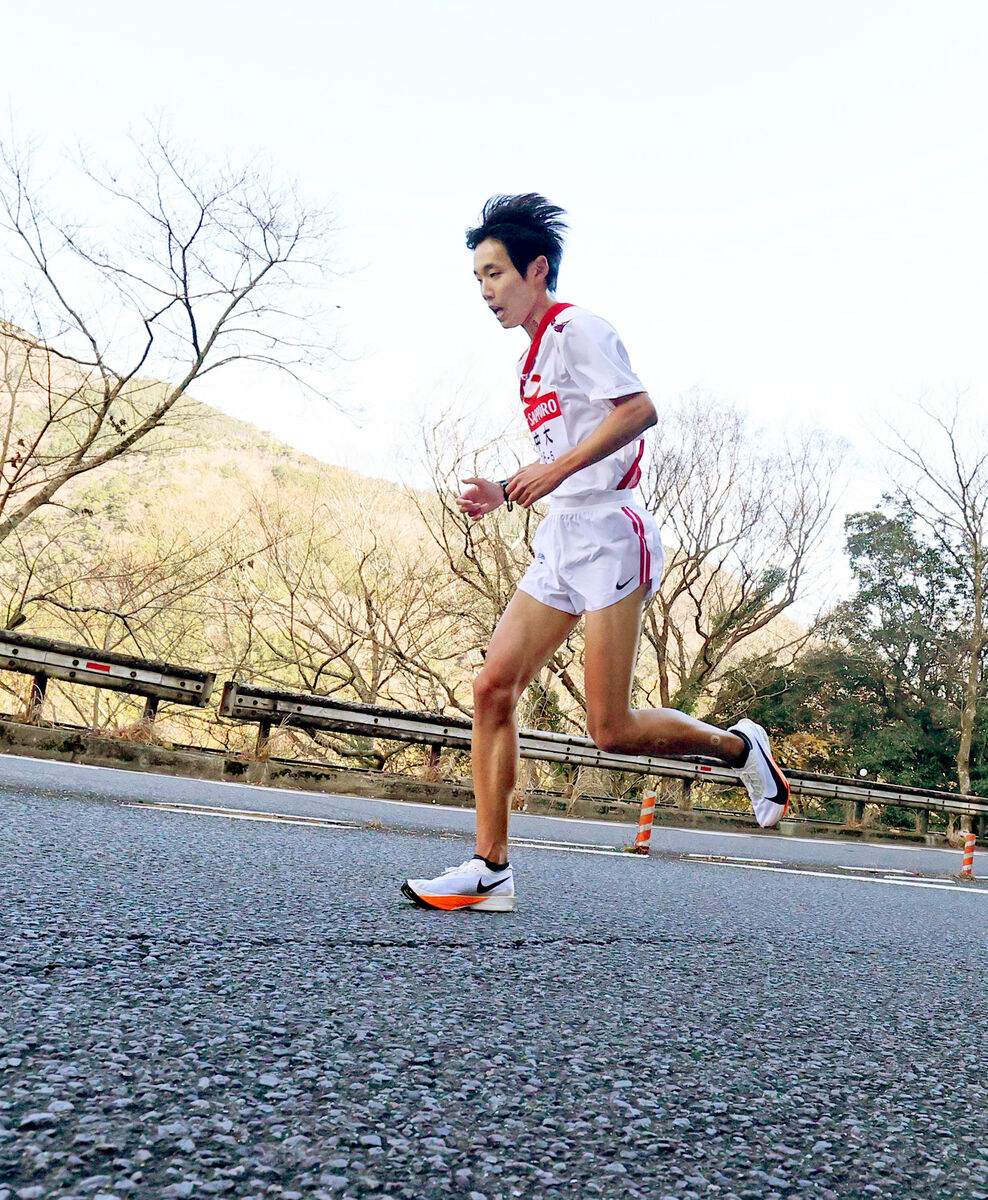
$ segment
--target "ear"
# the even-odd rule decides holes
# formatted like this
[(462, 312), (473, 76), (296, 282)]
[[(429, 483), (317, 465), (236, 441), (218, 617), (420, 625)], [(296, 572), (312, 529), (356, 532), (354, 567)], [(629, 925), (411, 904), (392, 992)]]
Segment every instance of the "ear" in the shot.
[(547, 281), (549, 270), (549, 265), (545, 255), (539, 255), (530, 263), (526, 271), (526, 281), (531, 284), (536, 284), (547, 288)]

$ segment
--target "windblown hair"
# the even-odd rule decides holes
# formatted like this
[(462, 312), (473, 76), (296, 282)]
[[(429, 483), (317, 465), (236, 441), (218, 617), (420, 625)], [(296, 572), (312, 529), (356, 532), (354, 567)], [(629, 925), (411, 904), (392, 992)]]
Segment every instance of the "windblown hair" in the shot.
[(497, 239), (504, 245), (513, 265), (523, 276), (531, 262), (541, 255), (546, 257), (549, 267), (547, 283), (550, 292), (555, 289), (563, 247), (563, 236), (566, 230), (565, 211), (535, 192), (515, 196), (496, 195), (488, 199), (481, 214), (481, 224), (467, 231), (466, 242), (468, 248), (474, 250), (480, 243), (489, 238)]

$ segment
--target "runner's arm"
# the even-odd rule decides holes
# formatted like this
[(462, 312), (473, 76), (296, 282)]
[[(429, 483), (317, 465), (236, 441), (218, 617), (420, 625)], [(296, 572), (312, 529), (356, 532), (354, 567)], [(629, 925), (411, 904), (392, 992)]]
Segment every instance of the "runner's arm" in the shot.
[(551, 463), (536, 463), (522, 468), (506, 482), (507, 494), (515, 502), (527, 507), (551, 492), (570, 475), (605, 458), (636, 439), (657, 422), (657, 412), (646, 392), (639, 392), (613, 400), (614, 408), (589, 436)]

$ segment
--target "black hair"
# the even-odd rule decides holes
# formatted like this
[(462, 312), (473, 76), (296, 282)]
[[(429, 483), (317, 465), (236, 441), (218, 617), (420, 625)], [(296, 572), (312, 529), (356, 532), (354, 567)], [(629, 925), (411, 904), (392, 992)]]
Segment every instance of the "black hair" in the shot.
[(555, 289), (563, 247), (563, 236), (567, 226), (564, 220), (565, 211), (535, 192), (514, 196), (494, 195), (483, 206), (480, 225), (467, 231), (466, 246), (473, 251), (485, 239), (492, 238), (502, 242), (515, 269), (523, 276), (532, 262), (542, 254), (546, 257), (548, 264), (547, 286), (550, 291)]

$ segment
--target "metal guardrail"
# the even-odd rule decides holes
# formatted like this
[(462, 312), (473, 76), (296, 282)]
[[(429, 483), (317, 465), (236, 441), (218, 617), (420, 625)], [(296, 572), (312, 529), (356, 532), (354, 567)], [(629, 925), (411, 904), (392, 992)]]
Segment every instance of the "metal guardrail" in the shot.
[(0, 670), (10, 670), (35, 676), (29, 706), (29, 719), (37, 721), (50, 678), (138, 695), (146, 697), (145, 718), (153, 719), (162, 700), (203, 707), (209, 702), (215, 680), (214, 673), (26, 634), (0, 630)]
[[(230, 681), (225, 684), (219, 708), (220, 715), (239, 721), (259, 723), (259, 749), (275, 725), (340, 732), (459, 749), (470, 749), (471, 725), (466, 719), (339, 701), (319, 694), (299, 693)], [(618, 754), (601, 751), (589, 739), (548, 732), (523, 730), (519, 732), (520, 755), (524, 758), (675, 778), (688, 782), (713, 782), (727, 786), (739, 785), (737, 771), (702, 758)], [(932, 810), (962, 815), (988, 817), (988, 798), (877, 783), (786, 769), (786, 774), (794, 794), (836, 800), (852, 806), (859, 819), (865, 803), (910, 807), (927, 813)]]

